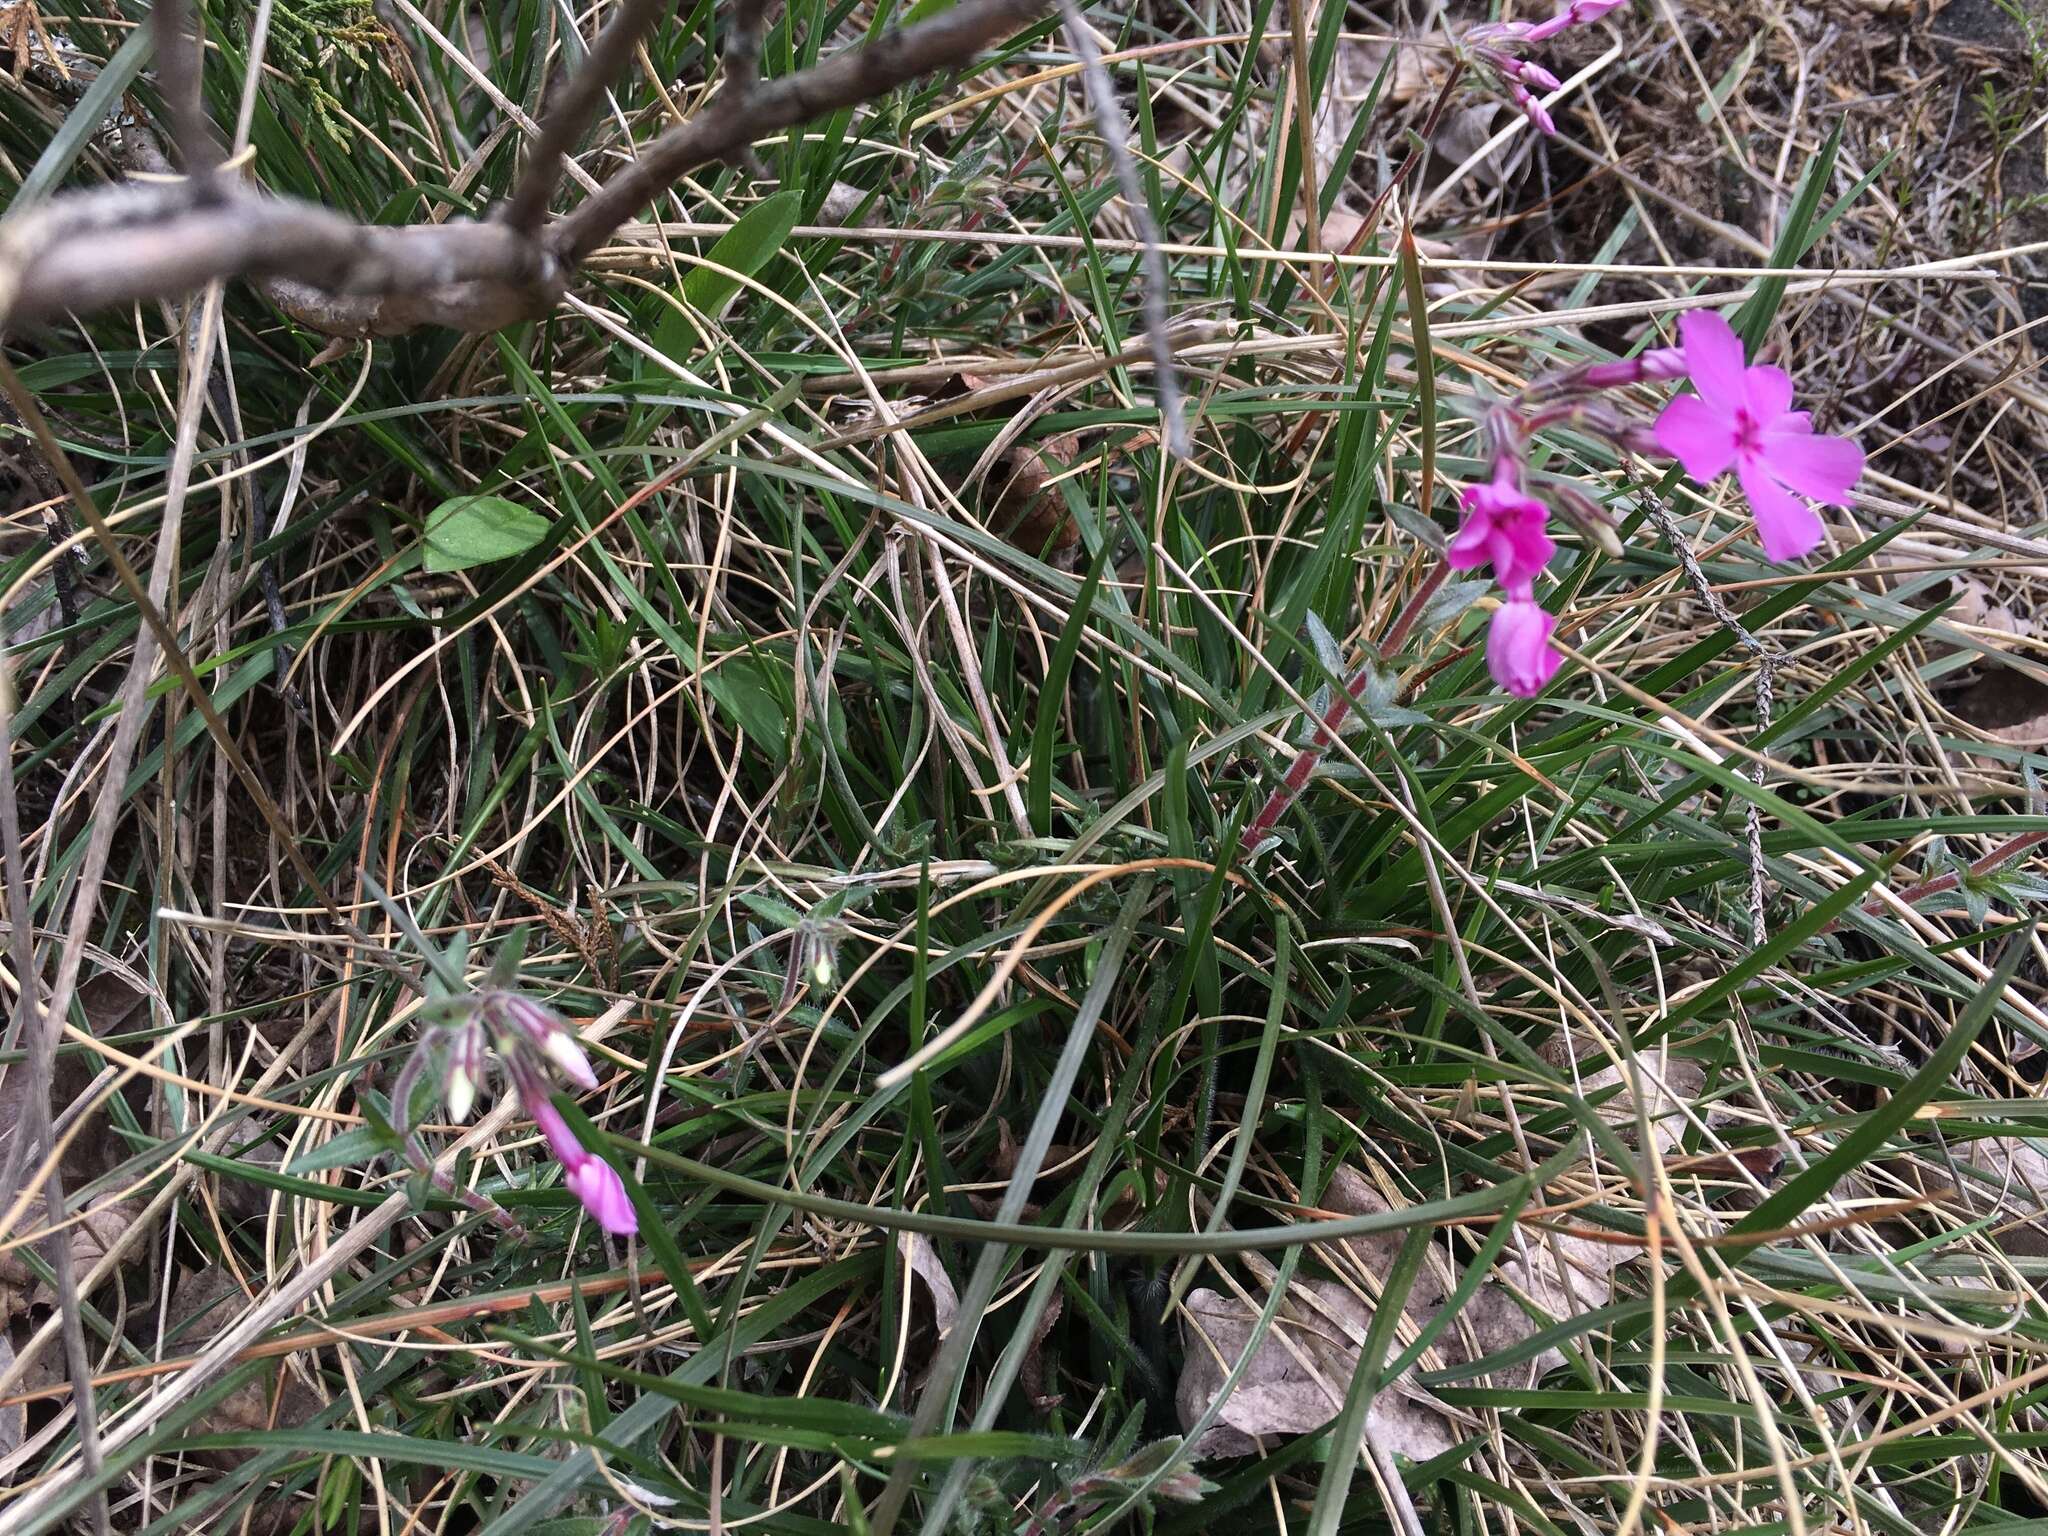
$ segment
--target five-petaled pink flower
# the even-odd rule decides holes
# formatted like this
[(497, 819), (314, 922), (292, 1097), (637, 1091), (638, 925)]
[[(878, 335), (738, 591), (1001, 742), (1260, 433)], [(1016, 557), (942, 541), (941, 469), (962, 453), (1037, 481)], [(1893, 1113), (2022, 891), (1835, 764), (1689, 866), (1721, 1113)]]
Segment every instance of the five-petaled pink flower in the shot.
[(586, 1150), (551, 1102), (537, 1094), (529, 1106), (534, 1123), (542, 1130), (555, 1156), (565, 1168), (565, 1184), (605, 1232), (614, 1235), (633, 1235), (637, 1230), (637, 1218), (619, 1175), (609, 1164)]
[(1561, 666), (1562, 658), (1548, 644), (1556, 622), (1525, 590), (1497, 607), (1490, 622), (1487, 640), (1487, 663), (1492, 676), (1503, 689), (1519, 697), (1530, 698), (1539, 694)]
[(1514, 463), (1504, 454), (1497, 462), (1490, 483), (1470, 486), (1463, 492), (1464, 522), (1446, 550), (1446, 562), (1454, 569), (1472, 569), (1490, 562), (1500, 585), (1511, 594), (1528, 595), (1533, 577), (1545, 567), (1556, 549), (1545, 528), (1549, 512), (1545, 504), (1522, 491)]
[(1678, 324), (1687, 370), (1697, 394), (1674, 398), (1655, 422), (1655, 439), (1696, 480), (1707, 484), (1733, 465), (1753, 512), (1765, 552), (1772, 561), (1789, 562), (1810, 553), (1824, 537), (1821, 518), (1801, 497), (1842, 506), (1864, 467), (1864, 454), (1849, 438), (1813, 433), (1809, 413), (1791, 411), (1793, 383), (1784, 370), (1770, 366), (1747, 366), (1741, 341), (1721, 315), (1702, 311), (1683, 316)]

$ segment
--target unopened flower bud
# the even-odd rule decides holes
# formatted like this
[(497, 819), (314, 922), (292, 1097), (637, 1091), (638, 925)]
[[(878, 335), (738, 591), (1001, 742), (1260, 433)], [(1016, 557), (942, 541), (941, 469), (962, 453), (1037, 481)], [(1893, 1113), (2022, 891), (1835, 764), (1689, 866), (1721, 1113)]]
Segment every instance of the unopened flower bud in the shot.
[(546, 1035), (541, 1042), (542, 1049), (552, 1062), (577, 1086), (587, 1090), (596, 1088), (598, 1081), (587, 1057), (571, 1034), (563, 1027), (558, 1027)]
[(1610, 512), (1569, 481), (1560, 480), (1545, 487), (1550, 491), (1557, 509), (1583, 535), (1611, 558), (1619, 558), (1624, 552), (1616, 521)]

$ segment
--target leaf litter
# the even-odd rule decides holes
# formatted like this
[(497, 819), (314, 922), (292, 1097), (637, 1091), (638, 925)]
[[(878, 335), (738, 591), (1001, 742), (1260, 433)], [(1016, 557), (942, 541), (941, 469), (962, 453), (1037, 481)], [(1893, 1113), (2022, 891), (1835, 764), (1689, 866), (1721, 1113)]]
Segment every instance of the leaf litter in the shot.
[[(1521, 1345), (1552, 1324), (1601, 1308), (1614, 1299), (1616, 1271), (1645, 1252), (1641, 1244), (1532, 1227), (1516, 1235), (1518, 1251), (1482, 1282), (1416, 1363), (1379, 1389), (1368, 1412), (1362, 1435), (1381, 1450), (1420, 1463), (1445, 1454), (1479, 1430), (1474, 1414), (1438, 1399), (1419, 1379), (1424, 1372), (1457, 1371)], [(1336, 1419), (1358, 1365), (1376, 1310), (1368, 1295), (1393, 1268), (1406, 1235), (1396, 1230), (1319, 1246), (1315, 1254), (1344, 1278), (1298, 1279), (1211, 1426), (1189, 1449), (1199, 1459), (1252, 1454), (1271, 1438), (1313, 1433)], [(1234, 1365), (1244, 1355), (1278, 1272), (1263, 1260), (1245, 1255), (1258, 1287), (1235, 1296), (1200, 1287), (1186, 1296), (1180, 1321), (1185, 1360), (1175, 1395), (1181, 1427), (1190, 1431), (1215, 1404)], [(1698, 1065), (1682, 1059), (1639, 1057), (1583, 1076), (1579, 1092), (1589, 1099), (1618, 1088), (1597, 1111), (1625, 1135), (1636, 1122), (1628, 1076), (1645, 1084), (1645, 1108), (1660, 1155), (1676, 1146), (1683, 1129), (1680, 1102), (1701, 1085)], [(1391, 1349), (1398, 1354), (1437, 1319), (1457, 1280), (1443, 1245), (1437, 1243), (1411, 1286)], [(1358, 1168), (1338, 1167), (1319, 1203), (1321, 1212), (1342, 1217), (1385, 1214), (1396, 1208)], [(1462, 1377), (1458, 1385), (1503, 1390), (1531, 1388), (1566, 1359), (1552, 1348), (1522, 1362)]]

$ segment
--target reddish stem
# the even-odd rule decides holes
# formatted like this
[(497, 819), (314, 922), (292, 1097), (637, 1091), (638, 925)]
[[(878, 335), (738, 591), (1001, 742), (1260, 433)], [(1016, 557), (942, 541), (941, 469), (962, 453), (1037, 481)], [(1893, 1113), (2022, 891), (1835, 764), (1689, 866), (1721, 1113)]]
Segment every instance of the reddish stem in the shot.
[(1450, 568), (1446, 560), (1440, 557), (1437, 563), (1401, 611), (1380, 648), (1380, 658), (1385, 661), (1392, 661), (1419, 619), (1427, 604), (1448, 576)]
[[(1969, 875), (1975, 879), (1990, 874), (2026, 850), (2048, 841), (2048, 830), (2018, 834), (1968, 866)], [(1956, 888), (1961, 882), (1959, 874), (1952, 869), (1897, 893), (1898, 900), (1910, 905), (1931, 896)], [(1888, 904), (1880, 898), (1865, 902), (1863, 912), (1873, 915), (1881, 913)]]
[(1343, 693), (1334, 698), (1318, 720), (1318, 727), (1309, 744), (1300, 750), (1291, 762), (1282, 783), (1269, 796), (1241, 838), (1240, 848), (1254, 850), (1303, 790), (1326, 751), (1337, 739), (1340, 728), (1354, 701), (1360, 697), (1381, 662), (1392, 661), (1415, 626), (1427, 603), (1448, 575), (1449, 565), (1441, 558), (1405, 604), (1375, 655), (1370, 655), (1349, 680)]

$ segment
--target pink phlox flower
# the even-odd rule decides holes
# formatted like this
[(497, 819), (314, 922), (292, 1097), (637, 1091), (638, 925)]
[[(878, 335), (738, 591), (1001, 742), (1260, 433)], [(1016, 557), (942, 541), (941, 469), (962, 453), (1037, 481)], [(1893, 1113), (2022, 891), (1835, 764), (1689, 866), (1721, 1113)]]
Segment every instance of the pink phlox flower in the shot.
[(637, 1218), (619, 1175), (603, 1160), (585, 1150), (561, 1114), (543, 1094), (537, 1093), (528, 1098), (529, 1112), (565, 1171), (565, 1184), (604, 1231), (613, 1235), (631, 1235), (637, 1232)]
[(1541, 42), (1573, 27), (1590, 23), (1625, 4), (1629, 0), (1569, 0), (1569, 3), (1548, 19), (1533, 26), (1523, 36), (1527, 42)]
[(1536, 90), (1553, 91), (1562, 87), (1559, 78), (1541, 66), (1529, 60), (1517, 59), (1506, 59), (1500, 68), (1502, 75)]
[(1732, 467), (1752, 508), (1766, 556), (1779, 563), (1803, 558), (1822, 542), (1821, 517), (1801, 498), (1844, 506), (1865, 465), (1862, 449), (1850, 438), (1813, 433), (1809, 413), (1790, 410), (1794, 390), (1788, 373), (1774, 366), (1747, 366), (1741, 341), (1721, 315), (1703, 311), (1686, 314), (1679, 322), (1682, 349), (1696, 394), (1679, 396), (1666, 407), (1655, 424), (1656, 442), (1703, 485)]
[(1591, 22), (1624, 4), (1628, 0), (1573, 0), (1545, 21), (1533, 23), (1525, 21), (1485, 23), (1470, 29), (1463, 36), (1475, 63), (1498, 76), (1514, 106), (1544, 135), (1555, 136), (1555, 120), (1533, 91), (1557, 91), (1560, 87), (1559, 78), (1543, 67), (1508, 52), (1548, 40), (1573, 27)]
[(1510, 592), (1509, 599), (1494, 610), (1487, 636), (1487, 660), (1490, 673), (1501, 688), (1518, 697), (1531, 698), (1539, 694), (1560, 668), (1562, 659), (1549, 643), (1556, 621), (1527, 591)]
[(1546, 532), (1547, 506), (1521, 489), (1513, 462), (1504, 457), (1497, 462), (1491, 482), (1470, 486), (1461, 495), (1466, 518), (1446, 550), (1446, 562), (1454, 569), (1472, 569), (1490, 562), (1498, 582), (1509, 591), (1524, 590), (1555, 554), (1555, 545)]

